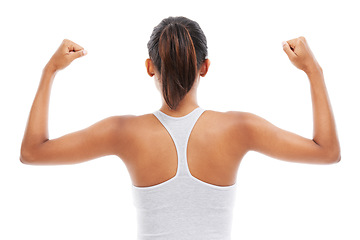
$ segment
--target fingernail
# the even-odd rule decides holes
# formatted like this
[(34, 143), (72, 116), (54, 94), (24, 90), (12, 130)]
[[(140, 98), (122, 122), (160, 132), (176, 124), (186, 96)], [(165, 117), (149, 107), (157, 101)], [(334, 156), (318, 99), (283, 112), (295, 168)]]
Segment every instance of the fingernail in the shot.
[(287, 43), (288, 42), (284, 41), (282, 42), (282, 46), (286, 45)]
[(87, 52), (86, 50), (83, 50), (83, 54), (84, 56), (88, 53)]

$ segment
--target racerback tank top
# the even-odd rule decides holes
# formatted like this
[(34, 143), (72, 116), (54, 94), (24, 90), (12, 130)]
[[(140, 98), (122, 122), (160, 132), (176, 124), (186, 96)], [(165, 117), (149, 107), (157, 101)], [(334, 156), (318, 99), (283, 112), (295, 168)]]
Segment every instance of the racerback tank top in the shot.
[(158, 110), (153, 113), (167, 130), (175, 144), (178, 158), (177, 173), (173, 178), (159, 184), (147, 187), (139, 187), (132, 185), (134, 203), (137, 213), (137, 240), (230, 240), (233, 215), (232, 213), (236, 194), (236, 184), (229, 186), (219, 186), (207, 183), (198, 179), (191, 175), (188, 167), (186, 154), (187, 150), (187, 145), (190, 134), (197, 120), (205, 110), (199, 107), (183, 117), (172, 117)]

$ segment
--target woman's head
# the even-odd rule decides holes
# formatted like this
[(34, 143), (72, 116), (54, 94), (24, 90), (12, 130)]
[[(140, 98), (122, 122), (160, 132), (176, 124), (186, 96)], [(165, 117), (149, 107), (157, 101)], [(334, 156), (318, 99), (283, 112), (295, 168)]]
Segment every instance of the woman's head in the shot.
[(150, 58), (156, 69), (159, 75), (159, 79), (161, 83), (163, 96), (168, 106), (172, 109), (176, 109), (179, 103), (192, 87), (201, 66), (207, 57), (207, 41), (205, 36), (198, 23), (187, 18), (183, 17), (170, 17), (163, 20), (154, 28), (149, 41), (147, 45)]

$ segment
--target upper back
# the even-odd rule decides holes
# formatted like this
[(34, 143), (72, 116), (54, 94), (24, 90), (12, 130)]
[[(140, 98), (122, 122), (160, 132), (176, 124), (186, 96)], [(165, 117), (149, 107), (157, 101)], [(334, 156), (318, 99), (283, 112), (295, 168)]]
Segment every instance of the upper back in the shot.
[[(187, 163), (192, 176), (207, 183), (220, 186), (228, 186), (236, 183), (236, 174), (241, 160), (247, 151), (245, 144), (246, 140), (245, 131), (243, 133), (239, 124), (238, 118), (234, 118), (233, 112), (220, 112), (209, 110), (205, 110), (199, 117), (193, 127), (188, 139), (187, 150)], [(128, 123), (127, 130), (126, 147), (122, 147), (122, 151), (118, 154), (124, 162), (129, 172), (133, 185), (142, 187), (155, 185), (161, 183), (174, 177), (177, 171), (177, 154), (175, 145), (172, 138), (167, 130), (155, 115), (152, 113), (139, 116), (134, 116)], [(159, 111), (161, 115), (169, 116)], [(170, 119), (180, 119), (175, 117), (170, 117)]]
[(196, 239), (230, 239), (231, 233), (233, 205), (234, 205), (236, 185), (236, 172), (239, 161), (239, 152), (232, 149), (237, 145), (232, 143), (235, 139), (231, 130), (231, 122), (223, 119), (219, 114), (217, 118), (209, 116), (206, 111), (199, 107), (183, 117), (171, 117), (160, 111), (153, 112), (156, 120), (153, 124), (150, 119), (136, 130), (129, 156), (132, 162), (127, 164), (133, 180), (134, 205), (136, 206), (138, 215), (138, 239), (151, 239), (155, 236), (159, 239), (175, 240)]

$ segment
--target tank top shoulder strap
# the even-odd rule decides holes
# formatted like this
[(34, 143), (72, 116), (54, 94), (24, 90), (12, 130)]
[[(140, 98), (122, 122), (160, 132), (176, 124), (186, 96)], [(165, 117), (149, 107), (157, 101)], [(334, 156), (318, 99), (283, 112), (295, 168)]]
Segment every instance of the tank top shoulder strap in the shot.
[(166, 114), (158, 110), (153, 113), (158, 119), (166, 129), (170, 135), (175, 145), (177, 153), (178, 159), (178, 164), (176, 176), (190, 175), (189, 169), (187, 163), (187, 156), (186, 156), (188, 140), (190, 136), (192, 130), (195, 124), (201, 115), (205, 111), (202, 107), (198, 107), (187, 115), (180, 117), (173, 117)]

